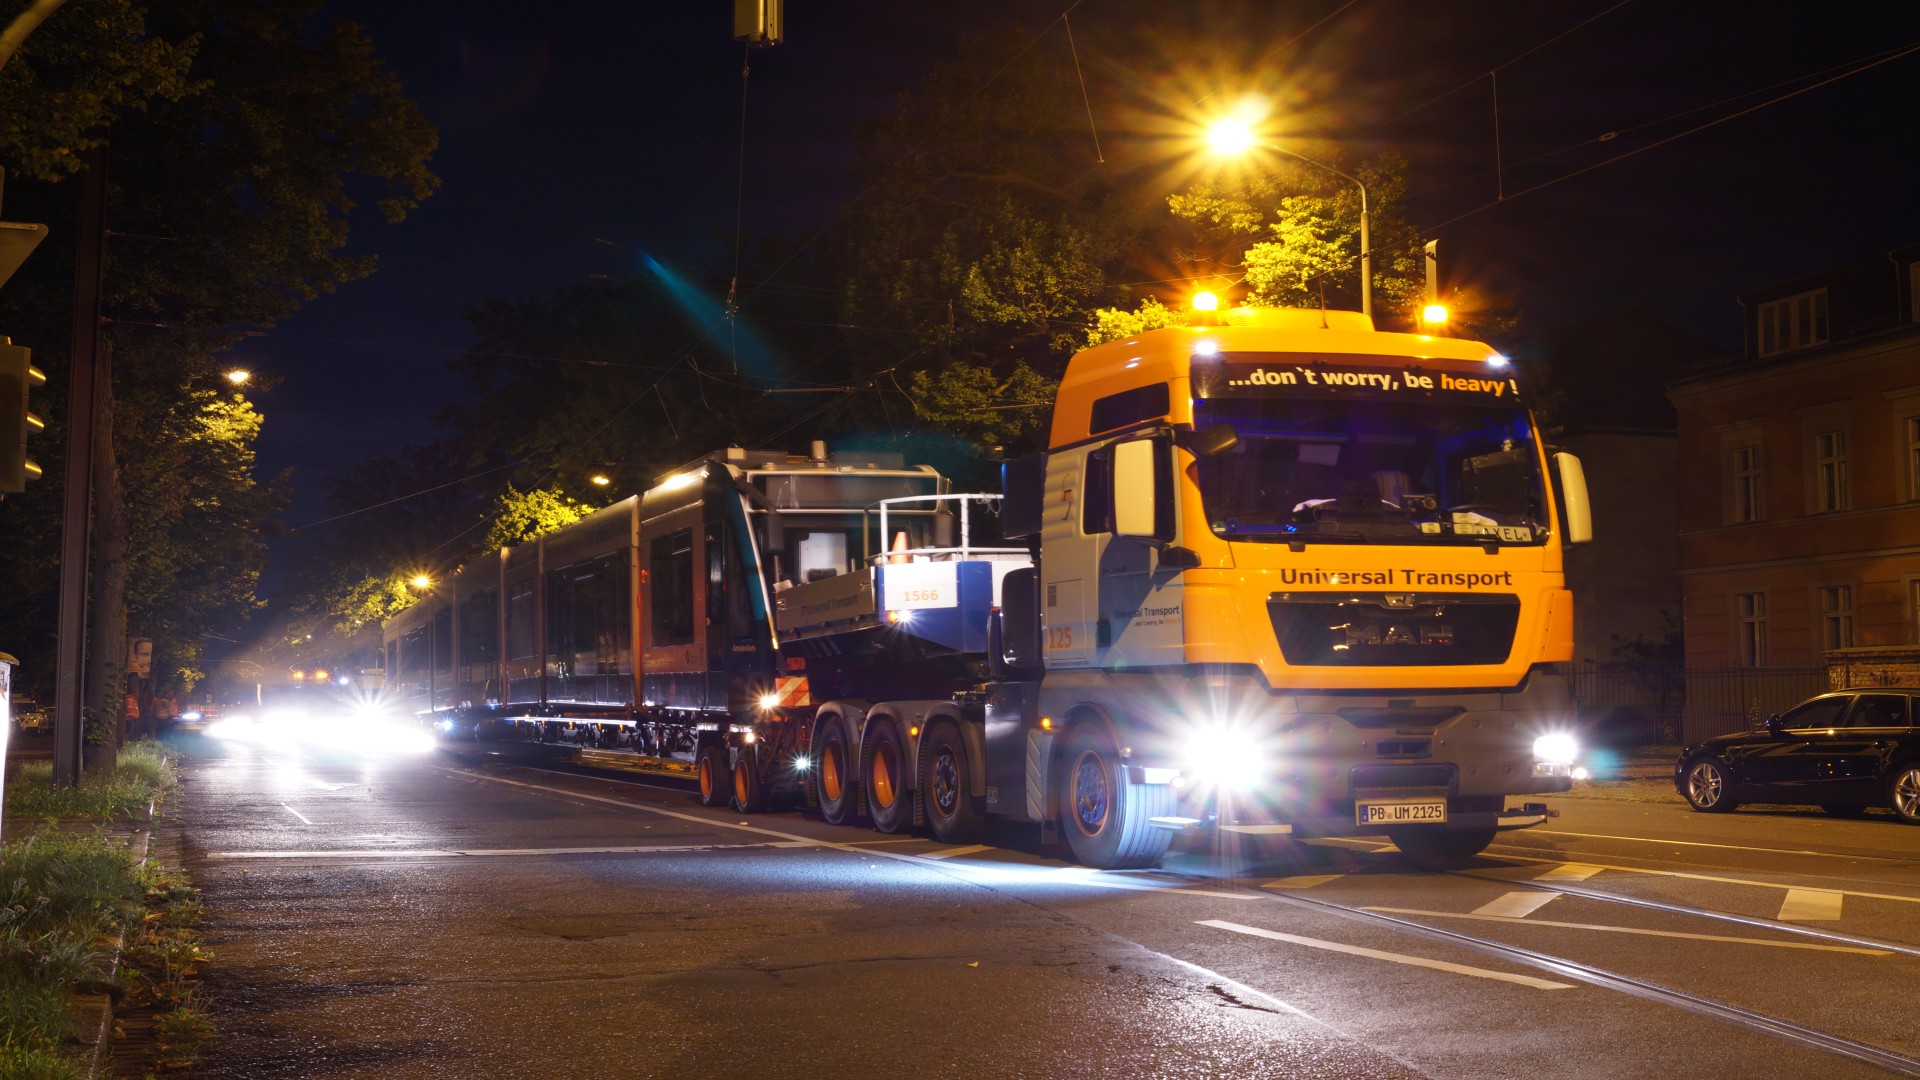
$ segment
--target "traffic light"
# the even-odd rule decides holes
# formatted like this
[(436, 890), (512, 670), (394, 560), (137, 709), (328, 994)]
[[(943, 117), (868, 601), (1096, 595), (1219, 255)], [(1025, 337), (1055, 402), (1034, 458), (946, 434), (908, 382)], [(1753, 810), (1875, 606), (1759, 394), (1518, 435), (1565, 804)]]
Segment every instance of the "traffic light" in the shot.
[(0, 494), (24, 492), (26, 481), (39, 479), (43, 471), (27, 455), (27, 437), (44, 429), (44, 422), (29, 409), (31, 388), (45, 383), (45, 375), (30, 362), (31, 353), (29, 349), (11, 344), (10, 338), (0, 336)]

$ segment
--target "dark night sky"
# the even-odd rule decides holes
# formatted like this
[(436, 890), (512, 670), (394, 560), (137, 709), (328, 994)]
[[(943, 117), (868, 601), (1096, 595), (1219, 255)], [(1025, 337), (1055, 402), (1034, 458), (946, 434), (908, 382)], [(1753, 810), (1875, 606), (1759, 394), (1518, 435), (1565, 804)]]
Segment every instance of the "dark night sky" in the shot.
[[(1273, 57), (1249, 88), (1280, 92), (1314, 120), (1307, 133), (1344, 141), (1351, 157), (1397, 148), (1413, 162), (1411, 220), (1440, 237), (1445, 275), (1520, 311), (1535, 330), (1627, 305), (1639, 305), (1732, 348), (1740, 336), (1735, 292), (1920, 240), (1915, 182), (1920, 143), (1920, 52), (1535, 192), (1515, 193), (1806, 84), (1810, 75), (1920, 42), (1920, 11), (1882, 4), (1798, 5), (1591, 0), (1566, 4), (1318, 0), (1274, 5)], [(425, 418), (461, 386), (443, 364), (471, 341), (461, 312), (491, 296), (518, 297), (634, 268), (639, 254), (722, 269), (735, 208), (741, 48), (731, 41), (727, 0), (636, 3), (337, 0), (328, 13), (360, 22), (442, 134), (433, 165), (445, 186), (399, 227), (358, 217), (352, 247), (382, 255), (380, 272), (317, 302), (242, 350), (237, 359), (284, 380), (264, 395), (263, 466), (296, 466), (295, 526), (324, 516), (325, 479), (370, 455), (433, 436)], [(884, 112), (965, 34), (1051, 26), (1036, 48), (1073, 75), (1057, 16), (1073, 0), (972, 0), (965, 4), (793, 0), (785, 44), (751, 57), (744, 223), (749, 232), (811, 233), (857, 188), (845, 164), (857, 126)], [(1117, 5), (1085, 0), (1071, 13), (1085, 65), (1111, 67), (1085, 47)], [(1497, 67), (1505, 203), (1495, 199), (1493, 101), (1486, 78), (1410, 113), (1440, 94)], [(1149, 95), (1160, 82), (1172, 104), (1178, 71), (1129, 72)], [(1167, 17), (1205, 19), (1205, 5), (1167, 4)]]

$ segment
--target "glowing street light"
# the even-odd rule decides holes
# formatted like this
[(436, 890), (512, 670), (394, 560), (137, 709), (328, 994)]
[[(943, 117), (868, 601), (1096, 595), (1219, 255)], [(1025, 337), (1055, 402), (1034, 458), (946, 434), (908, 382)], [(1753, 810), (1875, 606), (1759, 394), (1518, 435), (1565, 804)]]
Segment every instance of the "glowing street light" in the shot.
[(1191, 305), (1194, 310), (1204, 312), (1212, 312), (1218, 310), (1219, 302), (1218, 295), (1210, 291), (1198, 291), (1191, 297)]
[(590, 478), (590, 482), (596, 486), (601, 487), (608, 486), (611, 482), (610, 478), (603, 474), (595, 474)]
[(223, 374), (229, 383), (237, 387), (247, 384), (251, 377), (251, 372), (243, 368), (235, 368), (227, 371)]
[(423, 573), (414, 576), (409, 583), (415, 590), (424, 591), (431, 589), (434, 583), (430, 576)]
[(1443, 304), (1433, 303), (1425, 306), (1422, 310), (1422, 321), (1427, 325), (1433, 327), (1444, 325), (1448, 321), (1449, 311)]
[(1359, 235), (1362, 284), (1361, 301), (1363, 314), (1371, 317), (1370, 219), (1365, 185), (1359, 179), (1323, 162), (1304, 156), (1261, 138), (1256, 131), (1247, 110), (1244, 106), (1239, 115), (1219, 119), (1206, 129), (1206, 142), (1216, 155), (1224, 157), (1240, 157), (1257, 148), (1271, 150), (1324, 170), (1355, 184), (1360, 193), (1361, 207)]

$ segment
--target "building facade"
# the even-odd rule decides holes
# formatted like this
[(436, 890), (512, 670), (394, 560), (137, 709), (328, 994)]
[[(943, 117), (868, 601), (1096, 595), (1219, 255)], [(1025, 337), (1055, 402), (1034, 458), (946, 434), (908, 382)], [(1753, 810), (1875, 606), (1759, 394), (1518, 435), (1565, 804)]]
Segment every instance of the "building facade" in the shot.
[(1680, 554), (1686, 660), (1690, 671), (1832, 667), (1834, 683), (1903, 681), (1920, 649), (1920, 244), (1865, 265), (1827, 271), (1744, 294), (1745, 344), (1741, 353), (1706, 366), (1668, 388), (1679, 420)]

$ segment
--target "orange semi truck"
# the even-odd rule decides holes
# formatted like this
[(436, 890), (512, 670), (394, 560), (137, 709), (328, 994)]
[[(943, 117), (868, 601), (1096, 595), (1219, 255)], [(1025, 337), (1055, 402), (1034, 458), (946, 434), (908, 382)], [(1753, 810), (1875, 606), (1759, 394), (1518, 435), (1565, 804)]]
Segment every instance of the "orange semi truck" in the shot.
[[(704, 801), (754, 810), (788, 790), (835, 822), (864, 818), (888, 833), (925, 826), (944, 841), (967, 841), (989, 815), (1030, 821), (1096, 868), (1151, 866), (1182, 833), (1315, 836), (1386, 835), (1413, 858), (1437, 866), (1479, 853), (1499, 831), (1540, 823), (1548, 809), (1522, 797), (1568, 790), (1573, 754), (1571, 700), (1557, 665), (1572, 658), (1573, 612), (1561, 556), (1591, 533), (1579, 461), (1547, 451), (1505, 357), (1471, 340), (1380, 332), (1357, 312), (1239, 309), (1197, 326), (1160, 329), (1081, 351), (1067, 365), (1045, 452), (1004, 464), (1001, 495), (954, 495), (932, 471), (887, 460), (726, 450), (672, 473), (653, 489), (486, 565), (466, 590), (496, 599), (438, 625), (493, 641), (470, 652), (490, 659), (440, 677), (453, 692), (420, 697), (445, 646), (404, 643), (431, 632), (433, 612), (415, 607), (389, 623), (389, 685), (457, 724), (485, 715), (527, 725), (542, 738), (573, 738), (696, 763)], [(605, 605), (579, 590), (594, 578), (611, 594)], [(577, 677), (588, 640), (595, 679)]]

